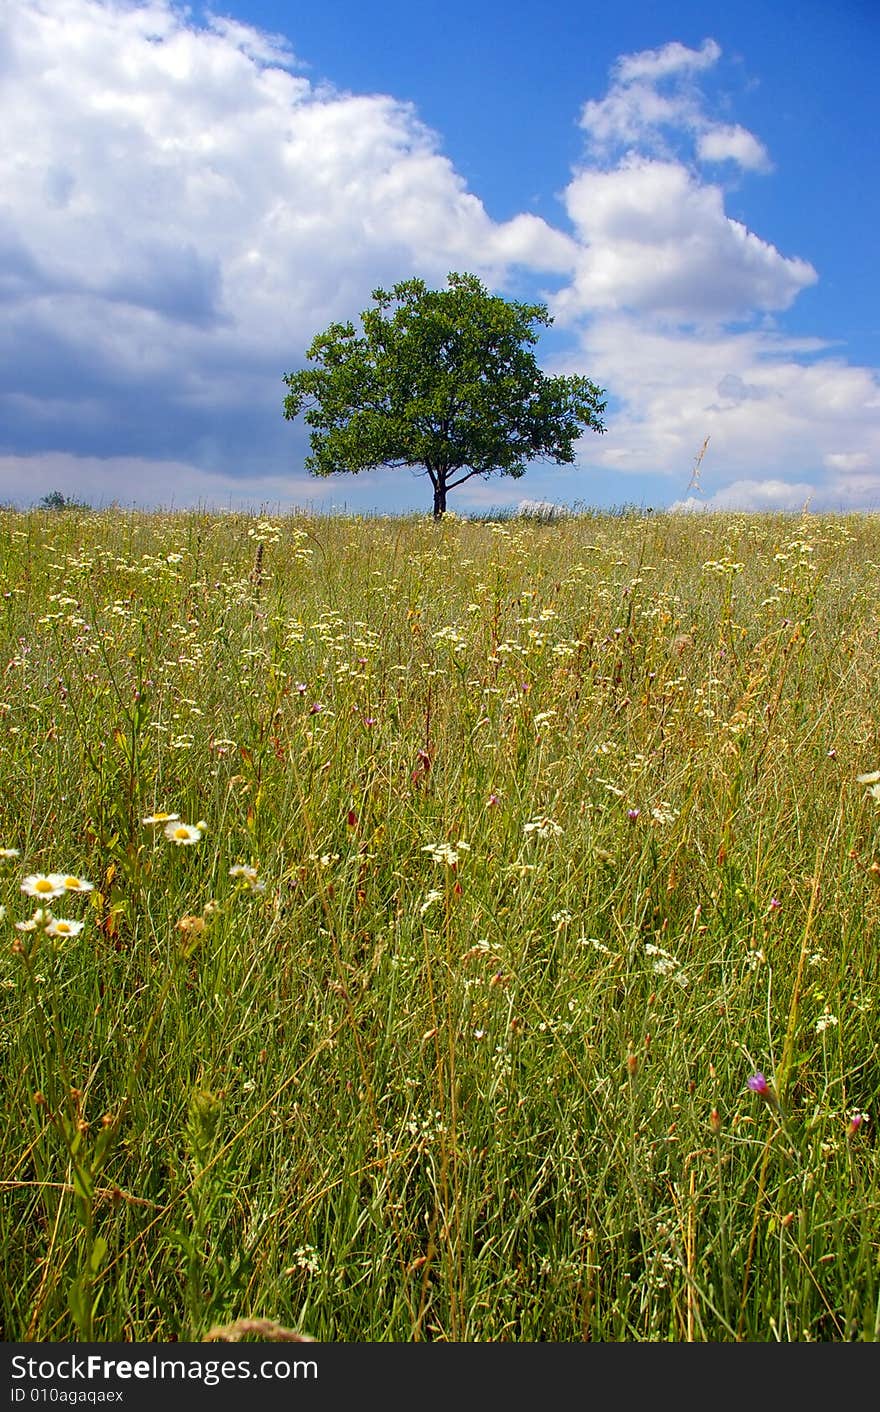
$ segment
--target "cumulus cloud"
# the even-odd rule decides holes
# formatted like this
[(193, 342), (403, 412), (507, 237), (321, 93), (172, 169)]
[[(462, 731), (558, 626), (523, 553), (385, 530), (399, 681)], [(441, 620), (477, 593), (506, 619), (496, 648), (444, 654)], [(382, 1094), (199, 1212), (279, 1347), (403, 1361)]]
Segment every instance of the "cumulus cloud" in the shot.
[(591, 311), (628, 309), (694, 323), (744, 318), (754, 312), (787, 309), (801, 290), (816, 281), (816, 272), (806, 260), (788, 257), (725, 214), (723, 194), (717, 186), (701, 182), (684, 164), (630, 154), (611, 170), (587, 168), (576, 174), (565, 192), (565, 203), (582, 245), (573, 282), (557, 298), (555, 308), (563, 320)]
[(765, 172), (773, 169), (768, 152), (758, 138), (741, 126), (722, 123), (710, 115), (705, 98), (694, 77), (717, 66), (723, 51), (714, 39), (706, 39), (699, 49), (691, 49), (676, 40), (656, 49), (621, 57), (612, 68), (608, 92), (600, 99), (586, 102), (580, 118), (592, 156), (602, 159), (618, 157), (630, 149), (664, 155), (679, 147), (686, 136), (694, 145), (698, 160), (716, 162), (732, 161), (746, 170)]
[(673, 502), (668, 508), (668, 513), (707, 513), (732, 510), (757, 512), (772, 511), (800, 511), (810, 506), (816, 495), (816, 487), (807, 483), (793, 483), (779, 479), (739, 480), (722, 488), (705, 500), (693, 496)]
[(281, 417), (282, 373), (297, 365), (316, 330), (365, 306), (373, 286), (413, 274), (442, 280), (451, 268), (469, 268), (502, 287), (513, 265), (560, 274), (573, 268), (574, 240), (532, 214), (494, 223), (410, 105), (389, 96), (342, 93), (304, 78), (286, 41), (235, 21), (213, 17), (201, 28), (169, 0), (13, 0), (5, 13), (4, 128), (0, 174), (5, 200), (0, 225), (0, 366), (0, 404), (7, 448), (25, 452), (63, 448), (74, 436), (84, 454), (177, 457), (212, 468), (225, 454), (248, 473), (260, 473), (298, 445)]
[(738, 125), (716, 125), (708, 128), (697, 136), (697, 155), (702, 162), (716, 162), (733, 161), (744, 169), (759, 172), (768, 172), (773, 168), (766, 148), (752, 133)]
[(628, 475), (658, 474), (685, 486), (695, 457), (707, 436), (711, 440), (703, 467), (703, 483), (747, 479), (751, 468), (761, 466), (762, 479), (793, 477), (800, 484), (807, 469), (823, 484), (826, 471), (834, 473), (835, 485), (857, 472), (880, 471), (880, 383), (874, 370), (851, 365), (827, 352), (817, 340), (790, 338), (768, 329), (686, 331), (631, 315), (610, 315), (596, 319), (583, 333), (580, 351), (559, 362), (566, 371), (582, 365), (602, 369), (606, 385), (613, 388), (618, 402), (609, 420), (609, 434), (593, 445), (581, 445), (585, 460)]
[(695, 72), (712, 67), (721, 55), (720, 46), (712, 38), (705, 39), (699, 50), (691, 49), (677, 41), (670, 42), (658, 49), (641, 51), (633, 54), (620, 57), (614, 66), (614, 76), (617, 84), (629, 85), (638, 80), (656, 81), (669, 76)]
[(789, 307), (800, 291), (817, 281), (817, 273), (806, 259), (786, 255), (726, 213), (724, 188), (700, 174), (699, 163), (734, 164), (743, 171), (768, 172), (772, 164), (762, 142), (742, 126), (718, 121), (696, 78), (718, 65), (722, 50), (709, 38), (696, 50), (677, 42), (620, 58), (612, 69), (607, 94), (585, 104), (580, 121), (586, 135), (586, 157), (565, 191), (565, 204), (581, 246), (574, 280), (559, 294), (555, 307), (560, 317), (568, 320), (601, 311), (637, 310), (640, 314), (693, 323), (749, 318), (757, 311), (780, 311)]
[(716, 120), (704, 82), (721, 60), (721, 47), (711, 39), (695, 50), (678, 43), (620, 58), (611, 71), (608, 92), (583, 108), (586, 151), (563, 196), (580, 247), (574, 277), (556, 296), (552, 306), (562, 322), (579, 331), (580, 350), (559, 361), (566, 371), (598, 369), (612, 396), (608, 435), (598, 444), (581, 443), (584, 462), (630, 476), (662, 475), (686, 487), (696, 455), (710, 437), (703, 475), (717, 487), (694, 507), (793, 508), (809, 497), (839, 501), (858, 480), (859, 494), (870, 495), (874, 471), (880, 473), (880, 399), (875, 371), (849, 365), (816, 340), (785, 338), (775, 321), (819, 276), (808, 260), (782, 251), (726, 213), (726, 190), (702, 171), (700, 163), (733, 163), (739, 172), (768, 173), (772, 165), (761, 141), (741, 126)]
[(833, 471), (838, 472), (862, 471), (870, 466), (870, 456), (865, 451), (856, 451), (854, 452), (829, 452), (824, 457), (824, 465)]

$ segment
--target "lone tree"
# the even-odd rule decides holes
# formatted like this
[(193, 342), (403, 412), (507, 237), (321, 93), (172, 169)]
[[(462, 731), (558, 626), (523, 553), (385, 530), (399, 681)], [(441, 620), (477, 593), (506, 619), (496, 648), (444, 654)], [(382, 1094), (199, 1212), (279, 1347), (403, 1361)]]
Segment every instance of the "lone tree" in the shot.
[(545, 377), (530, 350), (537, 341), (536, 327), (553, 323), (545, 305), (520, 303), (492, 295), (473, 274), (449, 273), (446, 290), (431, 290), (417, 277), (373, 292), (374, 306), (361, 314), (363, 334), (359, 337), (352, 323), (335, 323), (315, 337), (306, 354), (313, 366), (283, 377), (290, 390), (284, 401), (284, 417), (293, 420), (305, 409), (305, 422), (312, 428), (307, 468), (318, 476), (388, 467), (423, 467), (432, 484), (434, 519), (444, 515), (448, 493), (475, 476), (487, 477), (495, 472), (519, 478), (532, 458), (570, 464), (575, 460), (574, 444), (584, 428), (604, 432), (602, 390), (584, 376)]

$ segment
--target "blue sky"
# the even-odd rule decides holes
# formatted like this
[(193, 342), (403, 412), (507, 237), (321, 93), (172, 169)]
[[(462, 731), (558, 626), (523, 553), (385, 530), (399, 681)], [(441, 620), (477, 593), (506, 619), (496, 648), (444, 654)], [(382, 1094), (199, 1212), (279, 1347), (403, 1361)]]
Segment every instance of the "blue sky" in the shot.
[[(54, 488), (99, 505), (346, 508), (363, 512), (428, 509), (427, 482), (400, 469), (318, 480), (304, 472), (307, 429), (282, 420), (283, 373), (301, 365), (311, 337), (333, 319), (356, 317), (376, 287), (416, 274), (439, 286), (450, 270), (474, 270), (499, 294), (548, 302), (555, 321), (536, 350), (547, 372), (584, 372), (609, 391), (608, 433), (582, 439), (575, 467), (532, 466), (523, 479), (471, 480), (452, 497), (459, 512), (543, 501), (574, 505), (843, 510), (880, 508), (880, 307), (876, 275), (879, 10), (874, 0), (767, 0), (533, 4), (327, 0), (317, 7), (239, 0), (211, 9), (147, 0), (8, 0), (0, 25), (0, 100), (6, 140), (0, 153), (0, 500), (27, 505)], [(697, 485), (691, 469), (708, 436)]]

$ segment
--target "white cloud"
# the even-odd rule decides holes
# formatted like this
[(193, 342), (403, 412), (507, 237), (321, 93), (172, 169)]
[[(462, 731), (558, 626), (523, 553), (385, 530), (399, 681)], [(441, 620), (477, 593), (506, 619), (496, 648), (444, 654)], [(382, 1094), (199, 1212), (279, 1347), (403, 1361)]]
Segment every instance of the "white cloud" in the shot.
[(773, 168), (762, 142), (741, 125), (717, 122), (696, 79), (719, 62), (722, 49), (709, 38), (696, 50), (677, 42), (624, 57), (613, 66), (607, 94), (584, 105), (581, 121), (587, 137), (587, 159), (574, 173), (563, 199), (582, 248), (573, 282), (559, 294), (555, 307), (562, 319), (603, 311), (635, 310), (644, 315), (697, 323), (749, 318), (757, 311), (786, 310), (801, 290), (817, 280), (816, 270), (803, 258), (787, 256), (726, 213), (724, 189), (701, 178), (696, 162), (734, 163), (743, 170), (766, 173)]
[(555, 307), (562, 319), (597, 310), (637, 309), (644, 315), (661, 315), (692, 323), (746, 318), (755, 310), (779, 310), (788, 307), (800, 291), (816, 281), (816, 271), (804, 260), (787, 257), (725, 214), (721, 188), (700, 182), (682, 163), (630, 155), (611, 171), (586, 168), (577, 173), (566, 190), (565, 203), (582, 245), (574, 281), (556, 300)]
[(670, 42), (658, 49), (643, 51), (621, 57), (614, 66), (614, 77), (618, 83), (629, 84), (636, 80), (647, 79), (653, 81), (676, 74), (697, 72), (712, 67), (721, 56), (720, 46), (712, 38), (705, 39), (699, 50), (693, 50), (677, 41)]
[(5, 303), (0, 339), (0, 416), (25, 450), (58, 448), (73, 432), (88, 452), (169, 455), (204, 461), (231, 435), (230, 453), (248, 458), (259, 426), (273, 425), (274, 446), (294, 444), (281, 418), (282, 373), (297, 365), (315, 331), (366, 306), (372, 288), (416, 273), (435, 280), (463, 266), (502, 286), (515, 263), (554, 274), (572, 270), (575, 248), (572, 239), (532, 214), (494, 223), (409, 105), (386, 95), (355, 95), (313, 85), (298, 72), (286, 42), (236, 21), (213, 17), (203, 29), (165, 0), (14, 0), (4, 16), (9, 42), (4, 74), (4, 140), (0, 152), (4, 211), (0, 221), (0, 297)]
[(724, 487), (705, 500), (693, 496), (674, 502), (668, 507), (669, 513), (707, 513), (732, 510), (757, 512), (774, 511), (799, 511), (811, 506), (816, 494), (816, 487), (807, 483), (793, 483), (778, 479), (740, 480)]
[(553, 310), (579, 334), (580, 349), (559, 364), (598, 377), (612, 396), (606, 438), (581, 442), (582, 464), (629, 476), (661, 475), (687, 488), (696, 455), (710, 437), (701, 475), (707, 498), (694, 498), (695, 507), (799, 507), (809, 495), (835, 503), (873, 494), (872, 468), (880, 468), (880, 398), (875, 371), (849, 365), (817, 340), (785, 338), (768, 316), (786, 310), (819, 277), (809, 261), (788, 255), (726, 214), (724, 188), (704, 177), (697, 162), (735, 162), (739, 169), (765, 173), (772, 168), (764, 145), (742, 126), (716, 121), (699, 81), (721, 58), (719, 45), (707, 40), (698, 50), (675, 44), (625, 57), (613, 67), (608, 93), (583, 109), (588, 152), (565, 192), (566, 206), (581, 247), (573, 280), (555, 295)]
[(853, 471), (859, 471), (867, 469), (870, 464), (870, 457), (867, 452), (859, 451), (853, 452), (832, 452), (826, 453), (823, 459), (824, 465), (833, 471), (846, 473)]
[(612, 67), (610, 89), (602, 99), (588, 101), (582, 109), (581, 120), (593, 156), (600, 159), (619, 158), (632, 150), (666, 157), (679, 152), (684, 138), (695, 144), (695, 155), (700, 161), (733, 162), (745, 170), (764, 172), (773, 170), (769, 155), (760, 140), (740, 125), (722, 123), (713, 119), (707, 110), (706, 99), (694, 80), (696, 74), (712, 69), (721, 58), (722, 50), (715, 40), (707, 39), (698, 50), (675, 41), (657, 49), (624, 56)]
[(258, 509), (265, 506), (289, 507), (313, 502), (317, 504), (334, 496), (338, 489), (307, 475), (238, 477), (227, 473), (208, 471), (192, 463), (169, 459), (119, 456), (107, 457), (83, 456), (65, 452), (50, 452), (30, 456), (0, 455), (0, 502), (27, 508), (55, 490), (98, 509), (117, 504), (122, 508), (148, 504), (170, 510), (194, 507)]
[(751, 133), (739, 125), (724, 125), (718, 124), (707, 128), (697, 136), (697, 157), (704, 162), (733, 161), (744, 169), (759, 172), (767, 172), (773, 169), (765, 146)]
[(683, 329), (632, 315), (599, 316), (582, 332), (580, 350), (558, 361), (559, 371), (601, 370), (603, 384), (615, 394), (606, 437), (583, 440), (580, 449), (581, 464), (628, 476), (659, 476), (683, 491), (688, 484), (694, 461), (707, 435), (710, 440), (701, 470), (702, 484), (708, 495), (717, 484), (755, 479), (753, 469), (760, 466), (760, 481), (790, 480), (801, 488), (808, 477), (835, 499), (848, 498), (845, 487), (863, 475), (862, 488), (869, 497), (871, 468), (880, 473), (880, 384), (874, 370), (851, 365), (830, 355), (816, 340), (796, 340), (768, 330)]

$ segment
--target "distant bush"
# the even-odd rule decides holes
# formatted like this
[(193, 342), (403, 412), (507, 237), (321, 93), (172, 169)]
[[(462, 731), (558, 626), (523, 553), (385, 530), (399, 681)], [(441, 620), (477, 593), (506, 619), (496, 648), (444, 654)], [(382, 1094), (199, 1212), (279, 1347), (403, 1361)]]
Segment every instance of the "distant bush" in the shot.
[(91, 506), (84, 502), (75, 498), (66, 496), (60, 491), (55, 489), (43, 497), (38, 504), (38, 508), (48, 510), (58, 511), (73, 510), (90, 510)]

